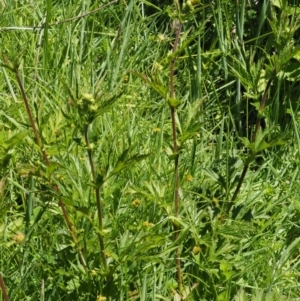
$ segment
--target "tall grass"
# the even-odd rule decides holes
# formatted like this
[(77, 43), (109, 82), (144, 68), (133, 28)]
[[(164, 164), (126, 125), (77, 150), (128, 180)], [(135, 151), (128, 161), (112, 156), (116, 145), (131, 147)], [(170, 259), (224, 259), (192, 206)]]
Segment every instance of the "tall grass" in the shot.
[(0, 36), (1, 42), (0, 109), (0, 232), (1, 236), (0, 273), (1, 298), (7, 300), (297, 300), (299, 293), (299, 226), (299, 89), (297, 79), (299, 71), (299, 8), (293, 3), (274, 1), (174, 1), (55, 1), (0, 1)]

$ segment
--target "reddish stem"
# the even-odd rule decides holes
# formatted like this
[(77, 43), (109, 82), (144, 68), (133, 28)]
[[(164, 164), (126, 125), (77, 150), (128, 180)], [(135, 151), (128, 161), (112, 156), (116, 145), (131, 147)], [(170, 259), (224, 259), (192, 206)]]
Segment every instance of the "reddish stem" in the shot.
[[(173, 143), (173, 153), (175, 154), (174, 171), (174, 177), (175, 175), (174, 184), (174, 197), (175, 217), (177, 218), (179, 215), (179, 158), (177, 141), (176, 122), (176, 109), (174, 106), (170, 106), (171, 112), (172, 127)], [(176, 249), (176, 253), (175, 255), (176, 259), (177, 275), (178, 287), (179, 285), (179, 291), (183, 290), (182, 289), (182, 274), (181, 267), (180, 250), (179, 245)], [(176, 58), (174, 57), (170, 64), (170, 98), (173, 99), (175, 98), (174, 81), (174, 66)], [(179, 41), (182, 25), (180, 21), (176, 32), (176, 36), (173, 48), (173, 53), (176, 53)], [(179, 232), (179, 227), (176, 220), (173, 224), (174, 234), (174, 241), (178, 240)]]
[[(28, 99), (25, 92), (20, 76), (18, 70), (15, 70), (14, 72), (24, 101), (27, 113), (29, 117), (30, 123), (34, 133), (37, 143), (40, 148), (46, 165), (49, 166), (50, 163), (45, 149), (43, 146), (42, 141), (37, 129), (32, 113), (30, 108)], [(71, 222), (68, 216), (67, 210), (63, 201), (59, 199), (59, 204), (62, 210), (65, 221), (75, 243), (77, 245), (78, 242), (76, 234), (76, 230), (72, 223)], [(84, 257), (80, 248), (78, 248), (78, 250), (83, 266), (86, 267), (86, 263)], [(53, 187), (56, 192), (59, 193), (59, 189), (57, 185), (55, 184), (54, 183)]]
[(0, 275), (0, 287), (3, 295), (4, 301), (9, 301), (9, 299), (6, 289), (5, 284), (3, 280), (1, 273)]

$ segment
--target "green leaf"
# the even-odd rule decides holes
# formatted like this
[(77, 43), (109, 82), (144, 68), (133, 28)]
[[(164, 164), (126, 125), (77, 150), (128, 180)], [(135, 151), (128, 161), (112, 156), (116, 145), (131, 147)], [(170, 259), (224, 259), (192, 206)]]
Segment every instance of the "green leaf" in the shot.
[(228, 261), (222, 260), (220, 263), (220, 269), (222, 272), (222, 273), (225, 277), (227, 281), (230, 280), (235, 273), (232, 269), (232, 263), (231, 265)]
[(294, 253), (298, 252), (300, 244), (300, 237), (298, 237), (283, 251), (281, 256), (278, 261), (276, 265), (276, 272), (280, 271), (282, 268), (294, 254)]
[(168, 103), (171, 108), (175, 108), (175, 109), (179, 107), (182, 102), (180, 102), (182, 101), (177, 99), (171, 98), (169, 96), (168, 101)]
[(280, 54), (278, 60), (279, 58), (279, 62), (280, 66), (278, 72), (282, 68), (289, 63), (290, 63), (291, 59), (298, 55), (300, 51), (300, 46), (287, 45), (284, 49)]
[(21, 142), (23, 143), (24, 142), (24, 138), (28, 136), (28, 131), (24, 131), (20, 132), (16, 134), (9, 138), (6, 142), (8, 148), (12, 148), (17, 144)]
[(51, 177), (51, 176), (56, 169), (61, 166), (58, 162), (50, 162), (49, 165), (46, 166), (46, 175), (47, 177)]
[(6, 68), (12, 71), (13, 72), (15, 72), (18, 68), (18, 64), (17, 66), (16, 62), (13, 62), (10, 60), (8, 58), (3, 52), (2, 54), (2, 58), (5, 63), (6, 64), (1, 63), (1, 66)]
[(175, 152), (177, 153), (173, 153), (169, 155), (168, 154), (168, 158), (171, 160), (174, 160), (179, 156), (180, 152)]
[[(298, 62), (290, 62), (286, 68), (282, 72), (283, 77), (290, 81), (298, 81), (300, 77), (300, 63)], [(299, 54), (299, 58), (300, 60), (300, 56)]]
[(77, 290), (80, 286), (80, 282), (78, 276), (73, 276), (75, 277), (71, 277), (73, 278), (67, 282), (66, 290), (70, 293), (74, 291), (75, 290)]
[(95, 99), (97, 104), (99, 104), (99, 106), (97, 110), (92, 114), (91, 115), (90, 121), (91, 123), (93, 119), (102, 115), (110, 109), (115, 102), (120, 99), (124, 92), (125, 91), (122, 91), (117, 94), (114, 94), (109, 98), (103, 101), (101, 99), (102, 96), (96, 95)]
[(119, 161), (117, 164), (109, 174), (106, 178), (106, 180), (116, 174), (135, 163), (136, 163), (147, 158), (150, 154), (138, 155), (140, 154), (136, 154), (134, 155), (128, 159), (124, 161)]
[(155, 91), (162, 97), (165, 99), (168, 91), (165, 86), (158, 83), (154, 82), (151, 80), (145, 75), (137, 72), (132, 72), (137, 75), (142, 79)]
[(239, 138), (245, 147), (250, 148), (251, 144), (251, 142), (247, 139), (249, 138), (243, 137), (239, 137)]
[(272, 4), (287, 13), (287, 15), (299, 15), (300, 13), (300, 8), (296, 6), (289, 6), (287, 1), (285, 0), (271, 0)]
[(266, 75), (266, 70), (262, 69), (260, 75), (257, 86), (257, 91), (260, 92), (264, 92), (266, 88), (268, 80), (268, 77)]

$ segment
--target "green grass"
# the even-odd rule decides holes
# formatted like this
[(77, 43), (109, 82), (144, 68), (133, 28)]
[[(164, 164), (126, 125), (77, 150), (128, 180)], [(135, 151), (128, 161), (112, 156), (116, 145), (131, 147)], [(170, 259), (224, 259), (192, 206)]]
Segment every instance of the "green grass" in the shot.
[(0, 295), (3, 300), (211, 300), (226, 301), (299, 300), (299, 228), (300, 208), (299, 162), (300, 156), (299, 121), (299, 46), (300, 30), (299, 9), (294, 1), (238, 1), (184, 1), (183, 6), (171, 1), (12, 1), (0, 1), (0, 164)]

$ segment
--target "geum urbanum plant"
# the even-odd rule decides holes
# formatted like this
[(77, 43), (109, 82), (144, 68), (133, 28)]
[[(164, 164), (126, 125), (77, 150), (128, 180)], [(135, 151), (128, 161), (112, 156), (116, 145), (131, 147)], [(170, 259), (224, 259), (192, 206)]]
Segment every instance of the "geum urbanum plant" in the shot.
[[(128, 252), (127, 248), (117, 251), (113, 249), (117, 247), (113, 242), (113, 237), (109, 238), (108, 234), (110, 231), (104, 223), (104, 219), (105, 211), (101, 197), (101, 190), (106, 183), (123, 172), (124, 170), (132, 168), (134, 164), (147, 158), (150, 154), (144, 154), (136, 153), (129, 155), (134, 147), (129, 140), (128, 147), (125, 147), (117, 157), (112, 152), (112, 145), (102, 143), (108, 139), (107, 136), (108, 131), (105, 126), (111, 127), (109, 123), (105, 124), (105, 120), (109, 120), (109, 110), (120, 110), (117, 101), (122, 97), (123, 91), (107, 94), (101, 89), (103, 88), (100, 84), (99, 89), (103, 92), (97, 92), (97, 87), (93, 94), (89, 93), (83, 93), (79, 99), (76, 99), (71, 90), (68, 88), (70, 99), (70, 105), (67, 110), (63, 114), (68, 121), (75, 125), (74, 134), (74, 138), (78, 145), (83, 146), (86, 150), (92, 178), (92, 186), (94, 190), (97, 209), (97, 216), (98, 224), (97, 233), (103, 268), (103, 273), (107, 278), (107, 283), (108, 291), (113, 289), (111, 287), (115, 271), (119, 269), (119, 264), (128, 257)], [(115, 263), (110, 266), (107, 259), (108, 254), (114, 254), (113, 256)], [(111, 225), (115, 222), (108, 220), (115, 218), (111, 214), (105, 218), (107, 224)], [(104, 124), (104, 131), (99, 130), (99, 126), (97, 119), (103, 118), (102, 124)], [(116, 206), (112, 204), (108, 205), (111, 211)], [(102, 149), (105, 145), (110, 149)], [(81, 134), (85, 143), (82, 143)], [(110, 144), (115, 144), (112, 140)], [(133, 245), (136, 242), (134, 238)], [(106, 211), (106, 215), (110, 214)], [(133, 248), (129, 245), (128, 248)]]
[[(6, 55), (2, 53), (3, 60), (6, 63), (2, 66), (7, 68), (14, 73), (25, 105), (27, 114), (29, 118), (31, 127), (36, 140), (38, 146), (44, 160), (45, 165), (49, 167), (50, 163), (49, 158), (43, 144), (41, 137), (39, 133), (35, 122), (33, 116), (30, 106), (29, 101), (26, 95), (21, 79), (18, 68), (19, 68), (19, 60), (21, 57), (17, 58), (13, 58), (13, 61), (10, 61)], [(67, 210), (63, 201), (59, 198), (59, 204), (61, 208), (67, 225), (76, 245), (77, 243), (77, 238), (75, 230), (74, 232), (74, 227), (71, 222), (68, 215)], [(84, 257), (80, 248), (78, 248), (79, 256), (84, 267), (86, 264)], [(52, 186), (56, 193), (59, 193), (58, 186), (55, 184)]]
[[(70, 96), (68, 105), (65, 112), (63, 108), (61, 112), (68, 122), (74, 126), (73, 135), (74, 140), (79, 146), (83, 146), (86, 151), (90, 168), (91, 176), (91, 185), (94, 189), (97, 211), (97, 217), (98, 225), (96, 228), (94, 223), (90, 218), (90, 213), (85, 210), (81, 212), (86, 212), (86, 216), (92, 223), (97, 234), (102, 265), (101, 274), (106, 277), (106, 292), (107, 296), (116, 292), (111, 289), (114, 272), (118, 267), (118, 264), (110, 267), (107, 261), (107, 245), (104, 240), (108, 232), (103, 223), (103, 217), (104, 211), (101, 196), (101, 188), (106, 181), (133, 165), (133, 164), (146, 158), (149, 154), (142, 155), (137, 153), (130, 156), (130, 146), (123, 151), (117, 159), (114, 166), (111, 165), (111, 160), (108, 160), (107, 165), (98, 167), (95, 163), (95, 156), (94, 151), (97, 150), (97, 140), (92, 129), (98, 118), (104, 115), (122, 95), (124, 91), (112, 95), (98, 94), (82, 93), (79, 99), (75, 97), (70, 89), (66, 87)], [(19, 74), (18, 65), (17, 60), (14, 64), (8, 59), (6, 55), (3, 55), (4, 64), (2, 65), (14, 73), (17, 80), (35, 138), (37, 144), (45, 162), (45, 170), (34, 171), (34, 175), (41, 178), (53, 188), (53, 196), (59, 198), (59, 203), (71, 235), (78, 250), (79, 256), (83, 269), (87, 269), (90, 265), (86, 260), (86, 255), (84, 253), (77, 236), (77, 230), (73, 221), (75, 217), (69, 218), (65, 201), (70, 204), (69, 197), (62, 192), (66, 192), (65, 185), (61, 177), (56, 177), (56, 170), (63, 169), (63, 164), (59, 161), (51, 162), (35, 122), (31, 108)], [(91, 143), (90, 134), (91, 130), (93, 135), (93, 140)], [(82, 135), (84, 142), (81, 142), (81, 136)], [(98, 153), (97, 159), (101, 161)], [(91, 204), (87, 208), (92, 208)], [(126, 251), (123, 256), (127, 256)]]
[[(136, 75), (149, 85), (158, 95), (164, 99), (164, 104), (168, 107), (171, 121), (168, 145), (171, 145), (167, 152), (169, 160), (167, 164), (174, 163), (172, 175), (172, 187), (171, 192), (173, 204), (171, 211), (166, 204), (164, 209), (172, 226), (170, 232), (173, 236), (173, 243), (162, 253), (167, 254), (174, 250), (174, 259), (176, 270), (174, 277), (175, 281), (173, 293), (176, 298), (185, 300), (198, 285), (199, 283), (188, 284), (184, 282), (184, 272), (182, 269), (182, 251), (184, 248), (184, 241), (188, 239), (189, 235), (194, 237), (194, 228), (189, 231), (189, 227), (185, 220), (185, 206), (181, 202), (180, 191), (182, 191), (180, 184), (184, 176), (185, 171), (183, 169), (184, 164), (180, 164), (180, 157), (187, 150), (185, 146), (187, 141), (195, 139), (201, 126), (196, 120), (199, 108), (204, 100), (199, 98), (192, 104), (184, 108), (184, 101), (179, 98), (186, 97), (187, 91), (180, 91), (176, 96), (176, 90), (179, 85), (178, 77), (184, 78), (179, 67), (185, 64), (181, 56), (195, 40), (197, 36), (203, 29), (202, 27), (197, 31), (190, 34), (189, 28), (186, 32), (182, 29), (184, 21), (193, 18), (193, 13), (199, 12), (187, 9), (184, 14), (181, 9), (181, 5), (176, 1), (167, 9), (170, 19), (171, 27), (170, 25), (171, 46), (168, 54), (159, 58), (157, 65), (162, 71), (163, 75), (153, 74), (149, 76), (143, 73), (132, 71), (132, 73)], [(192, 160), (195, 160), (195, 149), (192, 153)], [(185, 175), (188, 179), (192, 179), (191, 175)], [(165, 70), (169, 71), (165, 76)], [(185, 121), (181, 125), (181, 119)], [(198, 249), (195, 246), (196, 254)], [(178, 115), (182, 112), (182, 116)]]

